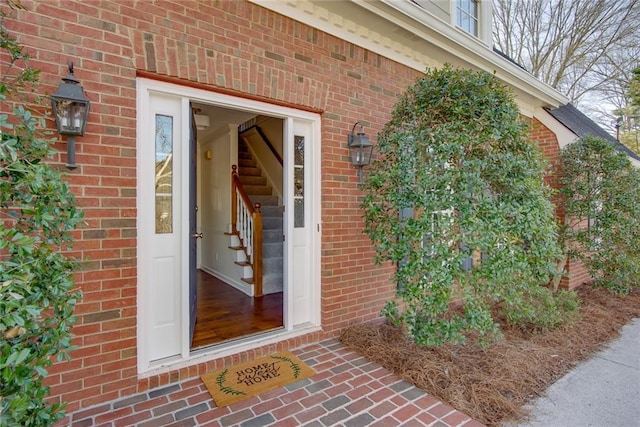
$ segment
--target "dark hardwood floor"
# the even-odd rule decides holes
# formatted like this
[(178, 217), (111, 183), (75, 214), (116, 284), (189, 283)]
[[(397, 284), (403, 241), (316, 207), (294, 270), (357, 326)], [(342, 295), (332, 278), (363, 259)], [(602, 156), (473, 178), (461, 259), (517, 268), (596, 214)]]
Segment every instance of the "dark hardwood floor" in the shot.
[(192, 350), (245, 336), (275, 329), (283, 326), (283, 293), (265, 295), (260, 298), (250, 297), (208, 273), (198, 270), (197, 275), (197, 319), (192, 344)]

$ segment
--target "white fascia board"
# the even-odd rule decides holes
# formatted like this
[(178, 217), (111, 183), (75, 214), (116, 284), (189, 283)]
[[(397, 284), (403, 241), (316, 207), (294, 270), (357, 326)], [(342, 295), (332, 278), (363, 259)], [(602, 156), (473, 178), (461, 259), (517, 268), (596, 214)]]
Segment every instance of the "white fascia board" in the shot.
[[(284, 1), (264, 0), (248, 0), (254, 3), (335, 36), (422, 72), (428, 67), (437, 67), (448, 61), (455, 66), (480, 69), (492, 73), (515, 90), (520, 105), (530, 105), (529, 110), (539, 105), (557, 107), (570, 102), (566, 97), (516, 65), (504, 59), (478, 39), (465, 33), (407, 0), (351, 0), (316, 2), (305, 0), (288, 0)], [(411, 33), (422, 41), (424, 48), (419, 51), (397, 41), (380, 31), (375, 21), (368, 25), (358, 24), (345, 16), (332, 12), (339, 9), (342, 2), (350, 2)], [(427, 55), (421, 52), (437, 49), (436, 55)]]
[(534, 117), (540, 121), (541, 123), (555, 134), (560, 148), (561, 149), (578, 139), (578, 136), (556, 119), (547, 111), (543, 108), (537, 108), (535, 112)]

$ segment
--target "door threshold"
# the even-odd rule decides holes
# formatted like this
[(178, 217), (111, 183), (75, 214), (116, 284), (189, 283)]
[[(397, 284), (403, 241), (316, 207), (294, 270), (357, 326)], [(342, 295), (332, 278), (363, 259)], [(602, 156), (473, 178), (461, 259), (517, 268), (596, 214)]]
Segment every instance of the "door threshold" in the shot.
[(240, 344), (254, 341), (258, 337), (264, 335), (276, 333), (280, 332), (284, 330), (284, 326), (278, 327), (262, 331), (256, 332), (233, 338), (208, 344), (202, 345), (198, 347), (190, 349), (190, 355), (196, 355), (209, 350), (215, 351), (216, 348), (223, 347), (227, 345), (238, 343)]
[(190, 352), (189, 357), (170, 360), (157, 361), (151, 365), (147, 371), (139, 373), (138, 377), (141, 379), (155, 375), (167, 373), (198, 364), (230, 356), (257, 348), (270, 345), (301, 336), (322, 331), (321, 327), (307, 323), (294, 327), (293, 331), (282, 328), (253, 336), (252, 339), (245, 337), (241, 339), (230, 341), (213, 346), (200, 348)]

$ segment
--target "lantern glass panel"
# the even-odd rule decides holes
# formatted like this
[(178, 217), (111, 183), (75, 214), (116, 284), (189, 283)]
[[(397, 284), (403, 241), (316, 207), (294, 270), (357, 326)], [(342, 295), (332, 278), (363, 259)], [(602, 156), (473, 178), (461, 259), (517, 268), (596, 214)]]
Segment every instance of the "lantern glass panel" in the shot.
[(351, 147), (351, 158), (352, 164), (356, 166), (360, 166), (361, 165), (362, 151), (361, 153), (362, 149), (361, 147)]
[(66, 135), (83, 135), (86, 123), (88, 103), (85, 102), (71, 101), (63, 99), (54, 99), (54, 109), (59, 133)]
[(357, 134), (359, 135), (354, 136), (350, 144), (350, 152), (352, 164), (356, 166), (364, 166), (370, 163), (373, 147), (366, 136), (361, 134)]
[(87, 105), (73, 102), (71, 108), (71, 116), (70, 131), (82, 133), (84, 126), (84, 121), (86, 116), (85, 111), (86, 113), (86, 106)]

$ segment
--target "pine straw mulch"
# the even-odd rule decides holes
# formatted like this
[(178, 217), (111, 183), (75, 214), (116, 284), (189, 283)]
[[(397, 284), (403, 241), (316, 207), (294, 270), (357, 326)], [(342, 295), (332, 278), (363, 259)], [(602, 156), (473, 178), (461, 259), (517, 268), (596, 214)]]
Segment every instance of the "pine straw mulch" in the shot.
[(440, 348), (419, 348), (405, 338), (399, 330), (388, 324), (370, 323), (355, 325), (344, 330), (340, 340), (349, 347), (473, 418), (490, 426), (525, 420), (528, 414), (525, 406), (531, 399), (543, 395), (547, 387), (617, 336), (621, 328), (632, 319), (640, 316), (640, 292), (635, 291), (627, 296), (616, 296), (605, 290), (584, 285), (578, 291), (581, 304), (579, 319), (554, 331), (534, 334), (525, 332), (517, 328), (501, 327), (505, 338), (486, 349), (473, 345), (447, 345)]

